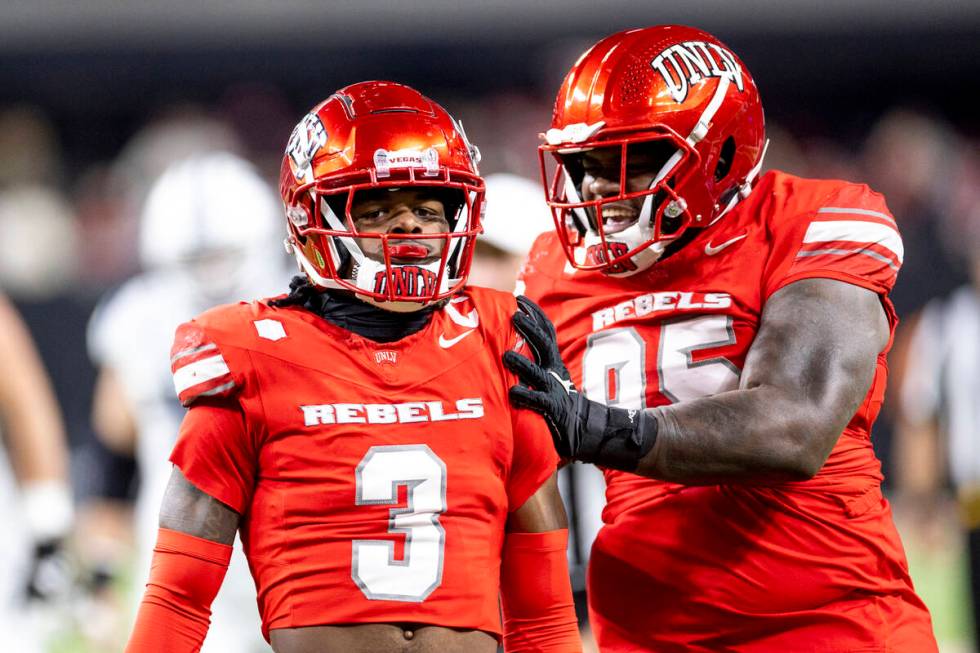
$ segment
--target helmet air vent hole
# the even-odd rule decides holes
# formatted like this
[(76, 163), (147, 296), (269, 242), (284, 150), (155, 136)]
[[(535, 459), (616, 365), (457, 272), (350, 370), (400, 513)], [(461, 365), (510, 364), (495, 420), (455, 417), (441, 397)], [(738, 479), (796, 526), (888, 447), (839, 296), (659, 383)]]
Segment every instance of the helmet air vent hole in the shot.
[(715, 181), (718, 182), (725, 178), (731, 169), (735, 153), (735, 142), (733, 137), (729, 136), (723, 144), (719, 156), (717, 165), (715, 170), (714, 177)]

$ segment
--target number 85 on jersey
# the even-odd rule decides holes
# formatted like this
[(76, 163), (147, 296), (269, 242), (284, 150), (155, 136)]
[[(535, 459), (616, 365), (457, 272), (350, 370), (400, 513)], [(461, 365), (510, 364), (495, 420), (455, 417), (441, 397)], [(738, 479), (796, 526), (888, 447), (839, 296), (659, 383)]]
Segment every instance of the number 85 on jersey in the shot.
[[(669, 404), (711, 395), (737, 388), (740, 374), (739, 368), (724, 356), (698, 357), (697, 352), (734, 345), (736, 341), (732, 317), (725, 315), (708, 315), (664, 322), (652, 329), (644, 328), (645, 340), (638, 327), (631, 326), (608, 329), (589, 336), (583, 360), (583, 388), (587, 396), (611, 406), (640, 409), (647, 408), (648, 382), (658, 382), (656, 390)], [(656, 379), (648, 378), (647, 369), (656, 369)], [(647, 358), (655, 353), (655, 361)]]

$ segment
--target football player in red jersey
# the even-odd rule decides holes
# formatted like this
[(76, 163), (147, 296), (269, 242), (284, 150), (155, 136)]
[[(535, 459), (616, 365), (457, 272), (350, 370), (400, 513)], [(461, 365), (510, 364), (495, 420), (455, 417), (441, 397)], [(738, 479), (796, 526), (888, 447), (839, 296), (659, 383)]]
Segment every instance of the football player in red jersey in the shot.
[(560, 455), (604, 467), (608, 492), (603, 527), (592, 550), (588, 579), (591, 620), (602, 651), (936, 651), (929, 613), (912, 588), (904, 552), (881, 489), (881, 469), (870, 442), (870, 428), (880, 408), (896, 318), (888, 296), (903, 258), (902, 241), (882, 197), (864, 185), (833, 180), (809, 180), (774, 171), (758, 176), (765, 148), (762, 106), (754, 81), (739, 59), (712, 35), (690, 27), (662, 26), (620, 32), (599, 42), (579, 59), (563, 82), (541, 153), (545, 182), (557, 230), (538, 239), (522, 271), (527, 297), (514, 321), (536, 354), (536, 363), (516, 353), (505, 353), (505, 361), (529, 387), (511, 388), (513, 403), (533, 408), (548, 417)]
[(172, 355), (174, 382), (181, 401), (189, 407), (171, 458), (176, 466), (161, 510), (161, 527), (145, 597), (127, 650), (134, 653), (197, 651), (207, 632), (209, 605), (222, 581), (235, 532), (239, 531), (256, 585), (263, 631), (277, 653), (387, 651), (494, 652), (500, 640), (509, 651), (579, 651), (580, 647), (565, 559), (566, 523), (555, 481), (557, 461), (547, 426), (534, 412), (510, 408), (506, 391), (517, 379), (499, 363), (504, 350), (524, 347), (509, 319), (517, 304), (510, 294), (465, 286), (482, 210), (484, 187), (477, 171), (478, 153), (449, 113), (414, 90), (391, 82), (366, 82), (342, 88), (307, 114), (290, 136), (279, 179), (290, 231), (286, 242), (306, 275), (295, 278), (289, 296), (215, 308), (178, 328)]

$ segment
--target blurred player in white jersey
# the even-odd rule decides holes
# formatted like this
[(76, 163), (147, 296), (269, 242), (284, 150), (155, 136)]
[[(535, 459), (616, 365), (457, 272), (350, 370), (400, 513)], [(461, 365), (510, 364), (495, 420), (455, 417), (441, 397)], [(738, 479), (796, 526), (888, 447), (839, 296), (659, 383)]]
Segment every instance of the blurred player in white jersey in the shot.
[[(89, 351), (99, 370), (92, 417), (99, 435), (113, 450), (133, 452), (141, 475), (135, 518), (138, 563), (134, 578), (146, 579), (156, 534), (159, 508), (171, 470), (168, 459), (184, 412), (176, 396), (170, 372), (169, 349), (176, 326), (211, 306), (273, 294), (287, 283), (290, 275), (283, 252), (274, 247), (280, 212), (275, 196), (248, 163), (226, 152), (188, 158), (169, 167), (150, 190), (140, 220), (139, 255), (144, 272), (128, 281), (98, 307), (89, 328)], [(270, 650), (259, 634), (254, 585), (237, 542), (228, 577), (214, 605), (212, 626), (202, 651), (247, 653)]]
[(72, 522), (72, 504), (67, 477), (67, 451), (61, 415), (49, 382), (25, 325), (4, 296), (0, 294), (0, 434), (3, 444), (0, 448), (0, 521), (4, 530), (0, 542), (0, 632), (4, 633), (3, 650), (31, 653), (43, 650), (35, 617), (44, 616), (44, 610), (31, 609), (49, 607), (65, 596), (68, 576), (60, 550)]

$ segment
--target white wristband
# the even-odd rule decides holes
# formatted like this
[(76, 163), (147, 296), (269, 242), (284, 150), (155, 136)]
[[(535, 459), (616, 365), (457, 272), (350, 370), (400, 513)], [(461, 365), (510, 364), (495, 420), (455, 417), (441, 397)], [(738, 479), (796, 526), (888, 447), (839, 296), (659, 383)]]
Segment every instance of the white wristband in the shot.
[(67, 535), (73, 520), (73, 504), (70, 490), (65, 482), (54, 480), (27, 482), (21, 492), (27, 525), (33, 539), (38, 542), (62, 537)]

